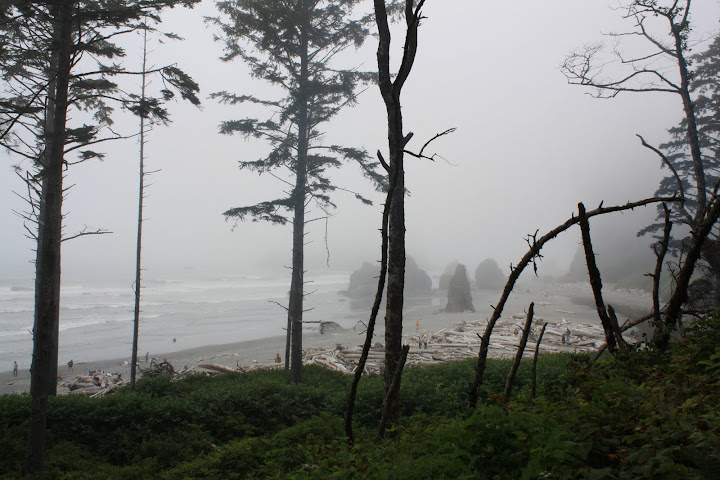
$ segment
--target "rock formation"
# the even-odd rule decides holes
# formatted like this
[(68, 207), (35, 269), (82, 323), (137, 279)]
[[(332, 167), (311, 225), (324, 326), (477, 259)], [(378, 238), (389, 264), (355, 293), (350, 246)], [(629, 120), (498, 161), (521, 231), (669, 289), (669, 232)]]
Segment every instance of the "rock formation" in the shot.
[(475, 313), (470, 290), (470, 285), (467, 274), (466, 267), (459, 263), (456, 268), (454, 276), (450, 280), (448, 290), (448, 301), (445, 312), (463, 312), (469, 310)]
[(454, 261), (446, 265), (439, 279), (439, 290), (444, 291), (448, 291), (450, 279), (454, 276), (456, 269), (458, 265), (458, 261)]
[(476, 287), (481, 290), (501, 290), (504, 286), (507, 280), (497, 263), (494, 259), (490, 258), (480, 263), (476, 269), (474, 277), (475, 277)]
[[(364, 261), (360, 268), (351, 274), (348, 288), (346, 292), (351, 298), (370, 298), (375, 296), (379, 271), (379, 264), (374, 265)], [(432, 279), (425, 271), (420, 268), (412, 257), (408, 256), (406, 260), (405, 277), (405, 293), (409, 295), (422, 295), (431, 292), (432, 288)]]

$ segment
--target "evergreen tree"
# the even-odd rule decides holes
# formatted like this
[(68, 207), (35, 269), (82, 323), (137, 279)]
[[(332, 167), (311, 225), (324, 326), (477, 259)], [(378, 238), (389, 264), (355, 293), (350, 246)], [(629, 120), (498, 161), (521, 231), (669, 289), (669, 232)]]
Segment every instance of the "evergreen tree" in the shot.
[[(703, 51), (689, 58), (692, 69), (690, 91), (694, 97), (694, 114), (696, 118), (700, 156), (703, 166), (703, 180), (708, 189), (712, 189), (720, 179), (720, 108), (718, 103), (720, 99), (720, 35)], [(684, 117), (677, 126), (669, 130), (670, 140), (659, 147), (658, 152), (663, 158), (662, 166), (667, 168), (668, 173), (661, 181), (655, 193), (660, 197), (679, 193), (686, 199), (683, 205), (672, 210), (671, 217), (674, 222), (686, 225), (685, 234), (671, 242), (671, 247), (678, 255), (689, 245), (690, 239), (688, 232), (696, 227), (695, 217), (698, 207), (697, 193), (699, 183), (696, 178), (697, 172), (693, 165), (692, 154), (687, 135), (687, 121)], [(706, 240), (702, 252), (704, 277), (696, 282), (692, 292), (698, 306), (720, 306), (720, 232), (716, 225)], [(662, 233), (663, 223), (659, 222), (646, 227), (640, 234)], [(661, 220), (665, 216), (661, 208), (657, 219)]]
[[(158, 21), (161, 9), (178, 5), (190, 6), (200, 0), (163, 0), (151, 2), (142, 0), (69, 0), (47, 1), (17, 0), (3, 3), (0, 14), (0, 70), (4, 83), (0, 106), (0, 144), (33, 165), (27, 169), (17, 168), (24, 178), (29, 192), (28, 211), (22, 214), (27, 221), (37, 225), (36, 231), (26, 224), (26, 228), (37, 243), (36, 254), (35, 305), (31, 386), (32, 410), (25, 473), (37, 472), (42, 468), (45, 443), (48, 396), (55, 393), (58, 345), (62, 227), (63, 175), (68, 165), (103, 156), (88, 147), (120, 136), (108, 129), (115, 103), (132, 110), (148, 110), (159, 116), (166, 115), (160, 99), (141, 101), (125, 95), (113, 78), (128, 72), (116, 61), (126, 53), (115, 41), (115, 37), (141, 28), (144, 21)], [(169, 85), (174, 86), (184, 98), (197, 103), (197, 85), (182, 71), (173, 66), (157, 70)], [(92, 112), (92, 124), (68, 125), (69, 111)], [(71, 238), (99, 232), (82, 231)], [(162, 95), (167, 99), (174, 94), (166, 89)], [(68, 159), (71, 152), (79, 153), (76, 160)]]
[[(285, 182), (293, 187), (285, 196), (253, 205), (229, 209), (224, 214), (227, 219), (265, 221), (281, 225), (293, 223), (292, 272), (288, 310), (286, 368), (290, 367), (292, 381), (301, 382), (304, 261), (305, 212), (311, 201), (323, 211), (334, 206), (329, 195), (337, 189), (328, 178), (328, 169), (341, 166), (344, 161), (357, 162), (364, 174), (379, 186), (383, 185), (383, 177), (376, 172), (365, 151), (356, 148), (321, 144), (322, 127), (344, 107), (356, 103), (357, 87), (373, 78), (369, 73), (335, 67), (336, 56), (349, 47), (361, 45), (368, 34), (369, 16), (354, 16), (354, 8), (359, 0), (324, 1), (308, 0), (290, 2), (279, 0), (237, 0), (216, 2), (222, 16), (209, 20), (221, 28), (225, 62), (241, 58), (250, 68), (253, 76), (263, 79), (284, 93), (280, 100), (261, 99), (250, 95), (239, 96), (228, 92), (216, 93), (214, 97), (227, 104), (255, 103), (265, 106), (273, 113), (265, 121), (252, 118), (223, 122), (219, 128), (222, 134), (238, 134), (265, 140), (273, 147), (266, 157), (253, 161), (239, 161), (240, 168), (259, 173), (289, 172), (293, 180)], [(359, 194), (354, 195), (364, 203), (370, 202)]]

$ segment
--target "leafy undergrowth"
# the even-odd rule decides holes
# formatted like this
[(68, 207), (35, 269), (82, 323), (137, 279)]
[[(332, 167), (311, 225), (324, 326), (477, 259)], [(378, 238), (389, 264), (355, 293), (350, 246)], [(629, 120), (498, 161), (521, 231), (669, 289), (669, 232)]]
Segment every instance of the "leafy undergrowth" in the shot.
[[(465, 393), (473, 372), (474, 360), (407, 369), (403, 376), (401, 424), (383, 441), (373, 438), (381, 409), (382, 379), (376, 375), (362, 379), (355, 417), (357, 443), (351, 447), (345, 440), (342, 415), (350, 378), (318, 367), (305, 367), (303, 385), (290, 384), (284, 371), (272, 371), (192, 377), (175, 383), (163, 378), (142, 380), (134, 393), (124, 392), (99, 399), (67, 396), (52, 398), (48, 424), (48, 451), (45, 471), (38, 479), (234, 479), (259, 478), (318, 479), (334, 478), (447, 479), (719, 479), (720, 473), (720, 320), (707, 318), (688, 329), (686, 338), (661, 355), (645, 350), (628, 352), (621, 360), (607, 356), (594, 363), (587, 356), (549, 355), (540, 358), (538, 369), (538, 398), (532, 403), (529, 398), (529, 365), (522, 365), (510, 403), (498, 401), (510, 364), (506, 359), (489, 361), (483, 388), (484, 402), (470, 414), (465, 409)], [(0, 399), (0, 478), (20, 478), (30, 409), (28, 396), (7, 395)]]

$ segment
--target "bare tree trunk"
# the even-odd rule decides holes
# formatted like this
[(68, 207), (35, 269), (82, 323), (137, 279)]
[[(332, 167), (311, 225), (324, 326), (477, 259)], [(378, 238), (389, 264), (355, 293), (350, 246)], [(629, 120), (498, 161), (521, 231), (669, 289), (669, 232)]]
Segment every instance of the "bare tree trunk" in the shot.
[(653, 247), (656, 255), (656, 263), (653, 275), (651, 275), (653, 280), (652, 294), (653, 300), (653, 312), (655, 324), (658, 325), (661, 323), (660, 298), (660, 281), (664, 259), (668, 249), (672, 223), (670, 219), (670, 211), (667, 206), (668, 205), (663, 204), (665, 223), (662, 239), (659, 248)]
[(52, 6), (54, 38), (52, 55), (57, 59), (57, 71), (50, 73), (55, 76), (55, 89), (49, 93), (48, 109), (52, 120), (52, 128), (46, 135), (46, 155), (42, 159), (42, 190), (38, 223), (38, 235), (36, 269), (35, 315), (33, 333), (33, 355), (31, 371), (31, 414), (25, 464), (25, 475), (37, 473), (42, 469), (45, 450), (48, 397), (51, 393), (50, 382), (56, 383), (53, 373), (57, 368), (57, 358), (53, 342), (59, 316), (62, 221), (63, 169), (69, 79), (71, 66), (72, 28), (72, 1), (65, 0)]
[[(144, 191), (144, 157), (145, 135), (145, 115), (141, 112), (140, 121), (140, 128), (139, 171), (138, 209), (137, 226), (136, 249), (136, 257), (134, 303), (133, 337), (132, 342), (131, 365), (130, 390), (133, 391), (135, 386), (138, 358), (138, 345), (140, 314), (141, 286), (141, 259), (142, 237), (143, 215)], [(144, 30), (143, 37), (143, 50), (142, 65), (141, 88), (141, 102), (145, 102), (146, 85), (147, 43), (147, 30)]]
[(609, 303), (607, 307), (608, 316), (615, 340), (620, 350), (624, 350), (627, 348), (627, 344), (623, 337), (621, 329), (614, 309)]
[(395, 379), (400, 383), (400, 373), (397, 369), (402, 369), (402, 331), (405, 263), (404, 170), (403, 157), (405, 147), (411, 136), (404, 137), (400, 98), (402, 88), (412, 68), (417, 50), (417, 32), (424, 0), (420, 0), (414, 9), (412, 0), (405, 0), (406, 37), (403, 57), (397, 74), (393, 80), (390, 71), (390, 33), (385, 2), (384, 0), (374, 0), (375, 17), (378, 28), (379, 41), (377, 53), (378, 69), (378, 83), (387, 111), (389, 157), (389, 165), (384, 165), (394, 177), (395, 185), (390, 201), (388, 242), (387, 300), (385, 322), (385, 368), (384, 372), (385, 398), (383, 416), (390, 425), (396, 424), (399, 418), (399, 388), (391, 388)]
[(535, 400), (536, 394), (536, 381), (537, 361), (540, 347), (543, 336), (548, 323), (544, 323), (537, 340), (533, 359), (531, 376), (532, 378), (531, 397), (531, 401)]
[[(48, 395), (57, 395), (57, 378), (59, 351), (59, 324), (61, 263), (56, 271), (57, 297), (53, 309), (55, 317), (52, 332), (52, 358), (48, 375)], [(55, 94), (57, 87), (57, 76), (49, 82), (46, 108), (45, 113), (45, 150), (41, 154), (41, 172), (48, 166), (48, 159), (52, 158), (52, 141), (54, 129), (55, 111)], [(43, 174), (40, 195), (39, 212), (37, 220), (38, 227), (36, 257), (36, 284), (35, 288), (36, 302), (36, 315), (37, 313), (37, 293), (43, 290), (38, 285), (37, 281), (40, 276), (38, 272), (38, 265), (40, 261), (40, 246), (41, 225), (46, 222), (42, 214), (43, 208), (42, 203), (46, 186), (46, 178)], [(59, 61), (59, 52), (55, 51), (51, 56), (50, 72), (57, 72)], [(62, 250), (60, 245), (57, 250)], [(62, 211), (62, 205), (59, 210)]]
[(388, 222), (391, 200), (395, 186), (396, 176), (390, 175), (389, 186), (383, 210), (381, 230), (381, 250), (380, 273), (378, 279), (378, 284), (375, 297), (367, 327), (366, 336), (358, 365), (354, 373), (353, 379), (348, 396), (347, 406), (345, 416), (345, 428), (346, 434), (350, 443), (354, 443), (354, 436), (352, 422), (356, 396), (359, 383), (363, 373), (372, 343), (376, 321), (382, 299), (387, 272), (388, 242)]
[(672, 333), (680, 320), (682, 305), (687, 302), (688, 288), (695, 267), (700, 257), (705, 240), (720, 217), (720, 202), (717, 195), (717, 185), (715, 191), (707, 207), (702, 221), (699, 226), (691, 231), (691, 242), (686, 253), (684, 261), (676, 277), (676, 286), (670, 299), (667, 303), (663, 317), (662, 324), (656, 326), (654, 342), (661, 349), (666, 348)]
[(390, 207), (388, 235), (388, 252), (387, 295), (385, 325), (385, 367), (384, 374), (386, 403), (383, 410), (388, 409), (387, 417), (390, 424), (396, 424), (399, 419), (399, 389), (392, 391), (391, 386), (396, 376), (396, 372), (400, 366), (403, 347), (402, 340), (403, 307), (404, 299), (405, 251), (404, 200), (404, 174), (402, 164), (402, 153), (395, 156), (399, 159), (392, 168), (396, 174), (396, 187), (393, 191)]
[(397, 398), (400, 387), (402, 373), (407, 357), (409, 350), (409, 345), (404, 345), (401, 350), (400, 361), (395, 371), (395, 375), (392, 380), (390, 387), (384, 398), (382, 413), (381, 419), (378, 432), (378, 438), (384, 438), (386, 430), (390, 421), (391, 409), (385, 406), (390, 400), (392, 398)]
[(684, 26), (687, 21), (690, 8), (690, 0), (686, 0), (686, 9), (682, 22), (678, 24), (671, 19), (670, 24), (674, 42), (675, 52), (681, 84), (678, 92), (681, 96), (686, 120), (687, 137), (690, 148), (697, 191), (697, 207), (694, 219), (694, 226), (700, 224), (703, 218), (707, 204), (707, 188), (703, 162), (701, 152), (694, 106), (690, 93), (690, 80), (691, 76), (685, 56), (687, 52), (684, 46), (686, 33)]
[[(305, 204), (307, 180), (307, 161), (309, 130), (307, 86), (309, 74), (308, 69), (308, 46), (307, 29), (303, 28), (301, 35), (301, 46), (300, 98), (298, 100), (298, 115), (297, 119), (298, 133), (298, 155), (296, 165), (296, 182), (293, 195), (294, 201), (292, 275), (288, 311), (291, 334), (291, 357), (290, 366), (292, 383), (300, 383), (302, 379), (302, 333), (304, 286), (304, 250)], [(302, 14), (305, 15), (305, 2), (301, 2)]]
[(590, 282), (593, 291), (596, 307), (605, 335), (609, 351), (614, 355), (616, 348), (616, 341), (612, 327), (602, 296), (602, 285), (601, 276), (596, 264), (590, 236), (590, 229), (586, 211), (583, 203), (578, 203), (579, 221), (586, 260)]
[(534, 302), (531, 302), (529, 307), (520, 341), (513, 364), (507, 378), (503, 396), (506, 402), (509, 400), (515, 376), (520, 365), (530, 332), (534, 313)]

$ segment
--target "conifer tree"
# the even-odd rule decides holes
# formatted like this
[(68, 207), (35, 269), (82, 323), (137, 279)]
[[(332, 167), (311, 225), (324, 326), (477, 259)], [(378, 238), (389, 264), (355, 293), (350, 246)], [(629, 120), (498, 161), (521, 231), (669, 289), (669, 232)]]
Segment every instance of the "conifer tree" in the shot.
[[(157, 100), (141, 103), (124, 94), (113, 78), (129, 72), (116, 61), (126, 54), (115, 41), (115, 37), (139, 29), (144, 21), (156, 22), (161, 9), (178, 5), (191, 6), (199, 0), (163, 0), (151, 2), (139, 0), (106, 0), (102, 1), (72, 0), (42, 1), (18, 0), (3, 3), (0, 13), (0, 70), (3, 81), (0, 103), (0, 144), (32, 165), (28, 169), (18, 165), (17, 170), (24, 178), (28, 193), (28, 211), (20, 213), (28, 223), (25, 228), (37, 243), (36, 253), (35, 304), (31, 385), (32, 409), (25, 469), (28, 475), (42, 469), (45, 444), (48, 396), (55, 393), (57, 364), (60, 292), (61, 241), (102, 231), (85, 231), (63, 238), (62, 229), (63, 218), (62, 203), (66, 190), (63, 184), (64, 171), (72, 164), (103, 156), (89, 147), (112, 139), (123, 138), (107, 128), (112, 124), (111, 114), (117, 106), (133, 109), (149, 107), (154, 114), (165, 115)], [(172, 66), (156, 71), (185, 98), (196, 103), (197, 85), (177, 67)], [(68, 124), (69, 111), (92, 113), (90, 124)], [(173, 96), (168, 88), (162, 93), (165, 98)], [(79, 156), (70, 159), (73, 152)]]
[[(385, 180), (375, 170), (365, 151), (355, 148), (321, 143), (322, 127), (344, 107), (356, 103), (357, 87), (373, 78), (369, 73), (336, 67), (336, 57), (349, 47), (361, 45), (368, 33), (369, 16), (354, 16), (353, 10), (359, 0), (322, 1), (306, 0), (291, 2), (276, 0), (235, 0), (218, 2), (217, 6), (222, 16), (209, 20), (221, 28), (225, 62), (240, 59), (248, 65), (253, 76), (263, 79), (283, 93), (283, 97), (275, 100), (262, 99), (251, 95), (236, 95), (225, 91), (213, 95), (223, 103), (235, 105), (251, 103), (265, 106), (271, 113), (268, 119), (246, 118), (222, 123), (219, 131), (224, 134), (239, 134), (267, 141), (272, 148), (266, 157), (252, 161), (240, 160), (240, 168), (263, 174), (289, 173), (291, 189), (285, 196), (253, 205), (229, 209), (223, 214), (228, 218), (239, 220), (249, 219), (282, 225), (293, 223), (292, 272), (288, 309), (286, 368), (290, 367), (292, 381), (301, 382), (304, 266), (304, 241), (307, 209), (311, 202), (323, 211), (334, 206), (330, 194), (339, 188), (331, 183), (327, 170), (348, 161), (357, 163), (364, 174), (380, 186)], [(361, 194), (354, 194), (360, 200), (369, 203)]]
[[(708, 189), (712, 189), (720, 179), (720, 96), (720, 34), (705, 50), (690, 57), (688, 62), (692, 67), (691, 73), (690, 92), (693, 96), (693, 111), (697, 126), (698, 148), (703, 166), (702, 170), (703, 180)], [(684, 204), (671, 210), (671, 218), (676, 223), (685, 225), (691, 230), (696, 227), (695, 214), (698, 209), (697, 190), (700, 183), (696, 181), (697, 170), (694, 168), (690, 146), (687, 135), (687, 120), (683, 119), (677, 126), (669, 130), (671, 140), (659, 146), (655, 151), (663, 157), (662, 167), (666, 167), (667, 174), (661, 181), (656, 192), (656, 196), (666, 196), (680, 193), (685, 199)], [(696, 306), (720, 306), (720, 232), (717, 227), (712, 229), (703, 247), (702, 258), (703, 278), (697, 280), (690, 295), (696, 300)], [(663, 228), (662, 218), (665, 213), (659, 208), (658, 215), (659, 222), (646, 227), (640, 234), (661, 233)], [(690, 241), (689, 235), (671, 241), (671, 249), (680, 254)]]

